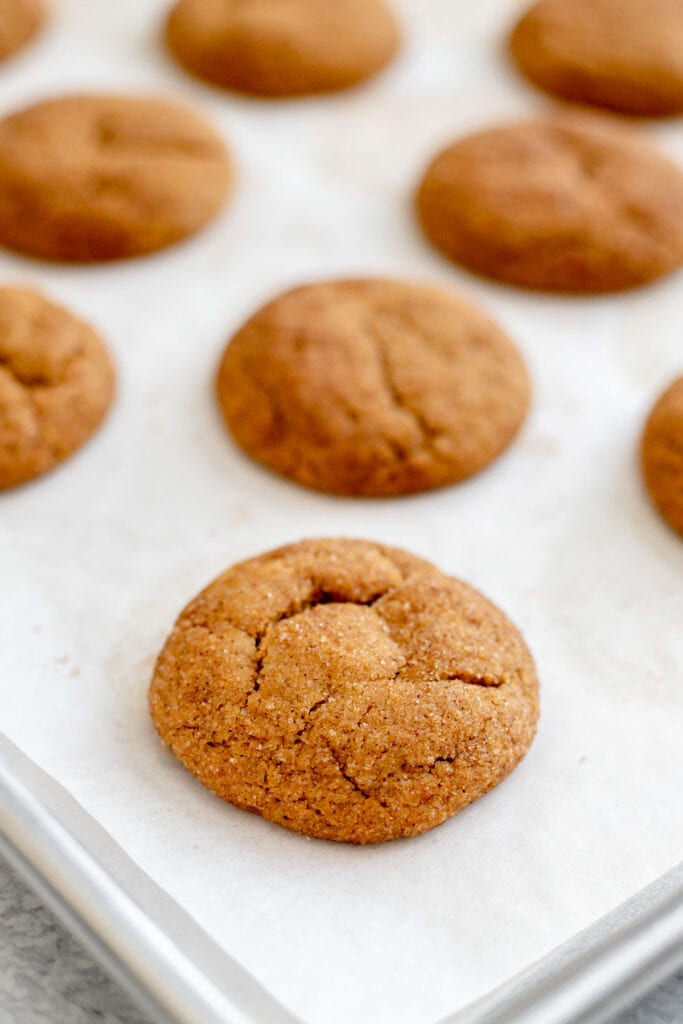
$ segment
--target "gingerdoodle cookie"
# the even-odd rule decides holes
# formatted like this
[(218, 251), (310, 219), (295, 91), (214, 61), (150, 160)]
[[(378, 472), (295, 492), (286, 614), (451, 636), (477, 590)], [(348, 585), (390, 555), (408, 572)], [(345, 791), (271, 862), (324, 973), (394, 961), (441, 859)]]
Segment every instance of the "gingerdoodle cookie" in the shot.
[(41, 0), (0, 0), (0, 61), (13, 55), (27, 44), (38, 32), (42, 28), (46, 18), (44, 5)]
[(110, 406), (114, 390), (114, 370), (105, 345), (92, 328), (33, 289), (21, 287), (2, 287), (0, 291), (0, 489), (13, 487), (49, 471), (83, 445), (99, 426)]
[(401, 43), (397, 22), (384, 0), (240, 0), (180, 0), (170, 12), (166, 25), (166, 43), (178, 62), (195, 75), (219, 86), (262, 97), (283, 97), (330, 92), (351, 87), (377, 73), (393, 59)]
[(309, 487), (344, 495), (386, 496), (410, 493), (453, 483), (486, 466), (509, 445), (525, 419), (530, 399), (529, 377), (518, 350), (496, 324), (474, 307), (438, 288), (391, 280), (363, 279), (329, 282), (298, 288), (275, 299), (254, 315), (229, 343), (218, 372), (217, 391), (226, 424), (240, 447), (258, 462)]
[(321, 838), (356, 843), (370, 843), (418, 834), (438, 825), (498, 784), (522, 759), (534, 737), (538, 713), (538, 685), (533, 660), (518, 630), (499, 609), (468, 585), (403, 551), (362, 540), (306, 540), (235, 565), (207, 587), (181, 614), (158, 659), (149, 695), (152, 719), (161, 737), (185, 766), (219, 797), (297, 832)]
[(418, 215), (427, 238), (445, 255), (473, 271), (515, 285), (562, 292), (595, 293), (619, 290), (641, 285), (677, 268), (683, 260), (683, 172), (636, 134), (617, 127), (601, 118), (578, 118), (550, 118), (489, 129), (463, 138), (436, 155), (420, 184), (416, 199)]
[(530, 8), (517, 23), (510, 37), (509, 48), (516, 65), (533, 84), (565, 100), (601, 106), (628, 114), (661, 116), (683, 112), (683, 4), (678, 0), (542, 0)]
[(642, 440), (641, 455), (643, 474), (650, 497), (662, 515), (676, 531), (683, 535), (683, 376), (680, 376), (665, 392), (656, 403), (646, 424)]
[(101, 95), (76, 95), (43, 102), (0, 120), (0, 245), (51, 261), (98, 261), (132, 257), (154, 252), (194, 234), (215, 216), (228, 194), (232, 176), (229, 158), (220, 139), (202, 119), (181, 106), (164, 101)]

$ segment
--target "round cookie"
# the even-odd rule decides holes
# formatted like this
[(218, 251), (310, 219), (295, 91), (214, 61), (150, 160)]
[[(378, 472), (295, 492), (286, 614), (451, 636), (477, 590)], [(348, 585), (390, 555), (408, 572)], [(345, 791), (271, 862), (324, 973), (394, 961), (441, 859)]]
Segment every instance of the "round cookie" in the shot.
[(170, 11), (166, 26), (166, 43), (177, 60), (193, 74), (219, 86), (261, 97), (287, 97), (330, 92), (351, 87), (377, 73), (393, 59), (400, 45), (399, 29), (394, 16), (383, 0), (226, 0), (180, 0)]
[(515, 26), (509, 41), (510, 52), (519, 69), (535, 85), (561, 98), (574, 102), (592, 104), (635, 115), (668, 115), (683, 112), (683, 4), (678, 0), (542, 0), (530, 8)]
[(411, 493), (453, 483), (486, 466), (508, 446), (526, 417), (530, 394), (528, 375), (519, 352), (498, 326), (474, 307), (440, 289), (399, 281), (363, 279), (313, 284), (286, 293), (259, 310), (228, 344), (216, 380), (218, 396), (227, 426), (240, 447), (256, 461), (307, 486), (340, 495), (384, 496)]
[(399, 550), (362, 540), (307, 540), (240, 563), (221, 575), (183, 610), (159, 657), (150, 690), (150, 712), (159, 734), (185, 766), (219, 797), (297, 832), (321, 838), (356, 843), (371, 843), (418, 834), (438, 825), (499, 783), (519, 763), (533, 740), (538, 714), (538, 686), (533, 660), (519, 631), (492, 603), (468, 585)]
[(683, 262), (683, 175), (679, 168), (635, 134), (598, 119), (547, 118), (495, 128), (462, 138), (438, 154), (427, 170), (416, 196), (417, 212), (427, 238), (446, 256), (481, 275), (524, 287), (562, 292), (593, 293), (616, 291), (640, 285), (672, 271)]
[(92, 328), (32, 289), (20, 287), (2, 287), (0, 291), (0, 489), (13, 487), (49, 471), (79, 448), (97, 429), (110, 407), (114, 390), (114, 370), (105, 345)]
[(0, 244), (23, 253), (54, 261), (101, 261), (142, 255), (164, 248), (198, 231), (216, 214), (226, 197), (231, 183), (230, 162), (221, 140), (203, 120), (181, 106), (163, 101), (99, 95), (76, 95), (40, 103), (0, 120)]
[(641, 455), (643, 474), (650, 497), (662, 515), (677, 532), (683, 535), (683, 375), (664, 392), (655, 405), (646, 424), (642, 440)]
[(27, 44), (43, 26), (45, 19), (45, 11), (42, 0), (0, 0), (0, 61), (13, 55)]

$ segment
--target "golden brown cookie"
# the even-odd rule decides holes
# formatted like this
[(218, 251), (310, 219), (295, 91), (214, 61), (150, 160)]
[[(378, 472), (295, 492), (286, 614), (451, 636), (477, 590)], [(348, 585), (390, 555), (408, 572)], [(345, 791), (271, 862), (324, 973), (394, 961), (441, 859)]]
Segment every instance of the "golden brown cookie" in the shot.
[(21, 287), (0, 287), (0, 489), (13, 487), (51, 470), (87, 441), (103, 420), (111, 404), (114, 388), (114, 370), (105, 345), (92, 328), (32, 289)]
[(641, 454), (643, 473), (650, 496), (662, 515), (676, 531), (683, 535), (683, 376), (680, 376), (656, 402), (646, 424), (642, 441)]
[(47, 101), (25, 109), (0, 121), (0, 245), (51, 261), (96, 261), (138, 256), (159, 250), (197, 232), (214, 217), (228, 194), (232, 178), (229, 158), (220, 139), (200, 117), (180, 106), (164, 101), (86, 94)]
[(0, 0), (0, 61), (11, 56), (25, 46), (43, 26), (45, 19), (45, 10), (42, 0)]
[(393, 59), (400, 45), (399, 30), (394, 16), (383, 0), (189, 0), (180, 0), (170, 11), (166, 27), (167, 45), (177, 60), (194, 74), (219, 86), (262, 97), (282, 97), (331, 92), (353, 86), (377, 73)]
[(621, 290), (646, 283), (677, 268), (683, 260), (683, 175), (680, 169), (636, 134), (597, 118), (549, 118), (490, 129), (463, 138), (439, 153), (427, 170), (416, 196), (418, 214), (425, 234), (436, 247), (453, 260), (478, 273), (516, 285), (560, 292), (593, 293)]
[(635, 115), (666, 115), (683, 112), (683, 4), (678, 0), (542, 0), (530, 8), (514, 27), (509, 43), (512, 57), (523, 74), (538, 87), (569, 101), (592, 104)]
[(518, 630), (501, 611), (471, 587), (403, 551), (361, 540), (307, 540), (238, 564), (219, 577), (183, 610), (158, 659), (150, 691), (150, 709), (157, 731), (185, 766), (219, 797), (295, 831), (330, 840), (369, 843), (419, 834), (443, 822), (499, 783), (525, 755), (534, 736), (538, 714), (538, 686), (533, 660)]
[(519, 352), (498, 326), (473, 306), (441, 289), (398, 281), (367, 279), (329, 282), (298, 288), (272, 301), (253, 316), (228, 344), (218, 373), (217, 392), (226, 423), (242, 450), (260, 463), (309, 487), (338, 494), (374, 496), (405, 494), (453, 483), (486, 466), (508, 446), (526, 417), (530, 392), (528, 374)]

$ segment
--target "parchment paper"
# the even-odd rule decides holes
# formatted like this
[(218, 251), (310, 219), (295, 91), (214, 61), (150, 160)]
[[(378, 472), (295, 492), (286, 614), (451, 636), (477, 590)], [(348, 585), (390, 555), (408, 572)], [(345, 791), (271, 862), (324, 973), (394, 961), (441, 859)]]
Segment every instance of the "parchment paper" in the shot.
[[(426, 247), (412, 220), (409, 198), (416, 178), (436, 147), (470, 128), (543, 109), (545, 103), (509, 71), (499, 47), (516, 5), (506, 0), (402, 0), (407, 46), (395, 67), (369, 87), (330, 99), (269, 104), (228, 97), (187, 79), (167, 61), (156, 40), (163, 0), (65, 0), (54, 3), (54, 28), (0, 73), (0, 112), (63, 90), (108, 89), (169, 94), (205, 110), (233, 146), (240, 169), (239, 190), (223, 217), (199, 238), (166, 254), (116, 267), (57, 268), (1, 255), (1, 279), (34, 282), (99, 326), (115, 353), (120, 375), (117, 407), (97, 438), (55, 474), (0, 497), (0, 727), (63, 785), (214, 938), (308, 1024), (431, 1024), (499, 983), (673, 865), (683, 853), (680, 789), (683, 776), (683, 545), (650, 510), (639, 481), (634, 450), (642, 419), (659, 389), (683, 366), (681, 332), (682, 276), (616, 299), (556, 299), (482, 283), (443, 262)], [(499, 603), (522, 628), (537, 659), (544, 694), (539, 735), (524, 764), (497, 790), (442, 827), (417, 839), (361, 849), (306, 840), (218, 802), (186, 773), (157, 740), (146, 713), (146, 690), (155, 656), (183, 603), (229, 563), (281, 543), (315, 534), (363, 536), (405, 546), (471, 582)], [(391, 274), (449, 284), (484, 304), (514, 336), (529, 362), (535, 385), (533, 414), (517, 444), (490, 470), (463, 485), (426, 496), (384, 502), (334, 500), (287, 484), (242, 459), (223, 432), (212, 398), (213, 373), (225, 339), (258, 304), (287, 286), (315, 278), (364, 273)], [(681, 127), (673, 121), (645, 128), (683, 163)]]

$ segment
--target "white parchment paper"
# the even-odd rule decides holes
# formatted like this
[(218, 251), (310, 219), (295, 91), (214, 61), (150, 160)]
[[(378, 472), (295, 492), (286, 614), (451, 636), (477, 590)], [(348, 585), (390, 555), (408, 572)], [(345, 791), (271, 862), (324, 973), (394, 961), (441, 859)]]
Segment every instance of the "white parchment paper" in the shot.
[[(184, 906), (215, 939), (308, 1024), (431, 1024), (499, 983), (673, 865), (683, 853), (680, 789), (683, 773), (683, 544), (659, 521), (642, 494), (634, 453), (641, 422), (657, 391), (683, 366), (683, 276), (619, 298), (559, 299), (485, 284), (446, 264), (430, 251), (414, 226), (408, 196), (434, 148), (468, 129), (544, 108), (545, 102), (514, 76), (501, 54), (502, 34), (517, 6), (509, 0), (402, 0), (407, 44), (396, 66), (367, 88), (329, 99), (268, 104), (223, 95), (186, 78), (165, 59), (156, 35), (165, 0), (55, 0), (53, 30), (0, 73), (0, 113), (40, 97), (79, 88), (165, 93), (203, 108), (233, 146), (241, 176), (235, 199), (214, 227), (175, 251), (120, 266), (64, 269), (0, 255), (0, 279), (31, 281), (99, 326), (115, 353), (120, 377), (117, 407), (97, 438), (52, 476), (0, 497), (0, 727), (37, 762), (64, 784), (147, 872)], [(408, 547), (485, 591), (521, 626), (537, 659), (544, 694), (539, 735), (524, 764), (497, 790), (442, 827), (417, 839), (362, 849), (306, 840), (220, 803), (189, 776), (159, 744), (146, 714), (146, 690), (155, 656), (183, 603), (228, 564), (278, 544), (315, 534), (362, 536)], [(488, 472), (454, 489), (390, 502), (334, 500), (291, 486), (242, 459), (224, 433), (212, 399), (213, 373), (225, 339), (258, 304), (287, 286), (315, 278), (364, 273), (390, 274), (445, 283), (483, 303), (518, 341), (536, 384), (533, 413), (517, 444)], [(683, 163), (680, 123), (645, 128)]]

